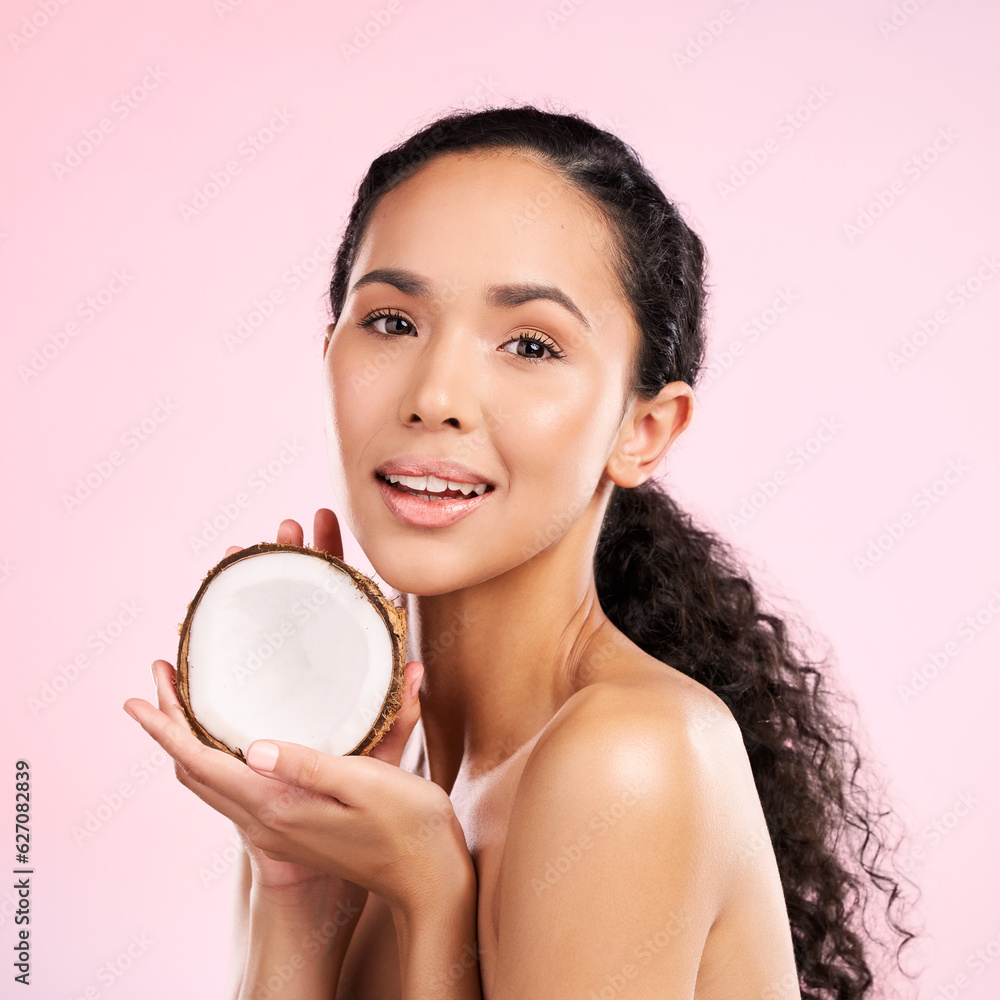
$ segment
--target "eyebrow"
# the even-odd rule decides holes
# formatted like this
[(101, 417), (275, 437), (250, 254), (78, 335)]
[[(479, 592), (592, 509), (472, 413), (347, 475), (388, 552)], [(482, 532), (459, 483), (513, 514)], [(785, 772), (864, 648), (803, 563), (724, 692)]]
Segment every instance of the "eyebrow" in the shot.
[[(513, 308), (530, 301), (542, 299), (553, 301), (568, 311), (589, 331), (592, 327), (581, 310), (576, 305), (562, 290), (555, 286), (528, 282), (487, 285), (484, 298), (487, 303), (496, 307)], [(366, 273), (352, 285), (351, 293), (368, 284), (387, 283), (407, 295), (425, 298), (431, 297), (434, 288), (429, 281), (406, 269), (400, 268), (376, 268)]]

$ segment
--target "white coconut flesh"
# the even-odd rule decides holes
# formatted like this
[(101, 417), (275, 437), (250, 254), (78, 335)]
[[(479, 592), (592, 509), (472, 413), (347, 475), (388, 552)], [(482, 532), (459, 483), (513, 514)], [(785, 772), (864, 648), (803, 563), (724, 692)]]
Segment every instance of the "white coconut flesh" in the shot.
[(300, 553), (273, 551), (236, 561), (219, 572), (206, 588), (190, 621), (187, 652), (188, 698), (191, 710), (205, 730), (240, 756), (255, 739), (275, 739), (303, 744), (329, 754), (348, 754), (366, 738), (380, 714), (392, 681), (393, 657), (389, 628), (383, 616), (344, 571), (325, 559)]

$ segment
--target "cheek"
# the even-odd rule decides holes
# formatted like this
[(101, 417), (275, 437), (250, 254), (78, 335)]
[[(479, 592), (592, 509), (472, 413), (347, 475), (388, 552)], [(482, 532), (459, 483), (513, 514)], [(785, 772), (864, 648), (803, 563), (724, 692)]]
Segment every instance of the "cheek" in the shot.
[(357, 442), (367, 440), (369, 436), (363, 433), (365, 427), (372, 425), (386, 409), (387, 400), (394, 398), (391, 382), (393, 377), (386, 352), (365, 350), (363, 343), (352, 343), (352, 338), (338, 338), (334, 337), (324, 360), (324, 385), (326, 414), (333, 425), (331, 429), (343, 440), (345, 450)]
[(329, 468), (338, 498), (345, 513), (354, 506), (352, 491), (357, 483), (357, 471), (363, 468), (370, 457), (367, 453), (367, 444), (372, 438), (379, 423), (384, 401), (379, 399), (379, 380), (385, 376), (377, 370), (366, 370), (365, 365), (339, 346), (335, 339), (328, 349), (324, 360), (323, 381), (325, 429)]
[(579, 518), (591, 502), (607, 460), (610, 428), (607, 407), (591, 387), (579, 385), (555, 398), (543, 398), (519, 411), (516, 424), (512, 423), (502, 441), (507, 466), (511, 469), (515, 497), (524, 502), (531, 534), (543, 534), (547, 544)]

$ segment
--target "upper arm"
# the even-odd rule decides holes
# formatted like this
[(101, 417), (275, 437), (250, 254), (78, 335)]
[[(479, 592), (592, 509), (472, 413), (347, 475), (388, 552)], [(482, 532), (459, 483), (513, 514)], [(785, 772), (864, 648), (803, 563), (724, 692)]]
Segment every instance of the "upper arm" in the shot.
[(707, 933), (719, 912), (727, 878), (724, 792), (722, 788), (733, 736), (725, 724), (707, 736), (675, 713), (660, 712), (648, 703), (623, 706), (620, 699), (595, 692), (537, 747), (526, 765), (514, 802), (498, 883), (499, 907), (496, 973), (489, 996), (495, 1000), (544, 995), (552, 1000), (605, 995), (609, 987), (617, 1000), (692, 997)]

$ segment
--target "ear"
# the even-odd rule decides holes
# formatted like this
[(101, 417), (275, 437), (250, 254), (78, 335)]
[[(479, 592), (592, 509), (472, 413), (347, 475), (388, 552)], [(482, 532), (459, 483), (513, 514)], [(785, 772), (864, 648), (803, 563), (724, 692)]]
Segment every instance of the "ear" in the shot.
[(653, 400), (635, 399), (622, 423), (615, 449), (607, 461), (606, 472), (613, 482), (626, 489), (637, 486), (652, 476), (672, 443), (690, 423), (694, 409), (693, 391), (688, 383), (677, 380), (664, 386)]
[(324, 359), (336, 324), (331, 323), (327, 326), (323, 344), (323, 357)]

